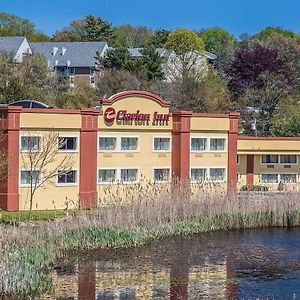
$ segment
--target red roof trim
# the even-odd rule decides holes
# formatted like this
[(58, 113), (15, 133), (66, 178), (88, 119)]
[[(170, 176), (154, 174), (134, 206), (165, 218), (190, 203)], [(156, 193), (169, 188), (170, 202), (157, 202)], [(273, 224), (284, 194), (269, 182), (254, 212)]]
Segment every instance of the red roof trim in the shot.
[(165, 100), (164, 100), (160, 97), (159, 96), (149, 92), (137, 90), (129, 90), (131, 91), (126, 91), (118, 93), (108, 98), (109, 99), (104, 99), (102, 100), (102, 104), (106, 105), (110, 105), (117, 101), (127, 97), (131, 97), (138, 96), (144, 97), (152, 100), (158, 103), (163, 107), (168, 107), (171, 105), (171, 101)]

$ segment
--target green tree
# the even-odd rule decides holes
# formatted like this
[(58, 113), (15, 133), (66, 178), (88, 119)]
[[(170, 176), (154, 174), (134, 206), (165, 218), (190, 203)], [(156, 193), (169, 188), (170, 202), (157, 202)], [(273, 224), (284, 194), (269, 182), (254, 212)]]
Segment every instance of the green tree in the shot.
[(184, 29), (177, 29), (170, 33), (165, 47), (167, 50), (167, 58), (164, 64), (164, 69), (167, 79), (174, 82), (179, 81), (185, 82), (186, 84), (190, 81), (201, 81), (206, 76), (207, 72), (207, 66), (206, 59), (203, 53), (204, 47), (204, 42), (195, 32)]
[(130, 53), (127, 48), (123, 47), (118, 47), (116, 48), (107, 50), (104, 56), (102, 58), (99, 53), (98, 51), (96, 54), (96, 60), (99, 65), (104, 68), (115, 69), (113, 70), (127, 69), (129, 68), (130, 60)]
[(211, 28), (203, 30), (200, 35), (204, 42), (205, 46), (205, 50), (217, 55), (217, 59), (216, 59), (214, 64), (219, 72), (224, 75), (225, 70), (229, 67), (232, 62), (234, 58), (235, 49), (237, 44), (237, 41), (235, 37), (226, 31), (220, 28), (214, 27), (216, 28)]
[(28, 20), (11, 14), (5, 13), (0, 13), (0, 36), (28, 36), (34, 33), (35, 31), (35, 25)]
[(90, 15), (84, 18), (84, 28), (83, 33), (84, 31), (84, 38), (83, 36), (84, 41), (105, 41), (109, 42), (111, 41), (113, 32), (111, 24), (105, 21), (100, 18), (95, 16)]
[(185, 55), (190, 52), (204, 50), (205, 46), (203, 41), (200, 37), (199, 38), (195, 32), (185, 29), (176, 29), (176, 30), (170, 33), (166, 42), (165, 47), (167, 49), (173, 51), (178, 55)]
[(105, 21), (100, 18), (95, 16), (89, 15), (82, 19), (77, 20), (73, 20), (68, 27), (63, 28), (61, 31), (57, 31), (53, 37), (55, 41), (102, 41), (111, 42), (113, 38), (113, 30), (111, 24)]
[(261, 39), (265, 39), (269, 37), (270, 36), (275, 33), (280, 35), (284, 37), (288, 37), (291, 38), (295, 37), (295, 33), (291, 31), (287, 30), (284, 29), (280, 27), (276, 27), (268, 26), (262, 30), (257, 34), (254, 37)]
[(300, 137), (300, 116), (298, 115), (292, 115), (287, 118), (281, 119), (276, 119), (274, 120), (270, 131), (273, 136), (290, 137)]
[(136, 48), (144, 47), (147, 43), (151, 34), (148, 28), (141, 26), (134, 26), (130, 25), (126, 24), (128, 25), (122, 25), (114, 28), (114, 41), (113, 46), (117, 47)]
[(154, 47), (159, 48), (163, 48), (165, 45), (168, 39), (170, 32), (169, 30), (162, 29), (158, 29), (153, 33), (149, 39), (149, 44), (152, 44)]
[(51, 38), (47, 35), (41, 32), (36, 32), (31, 34), (30, 33), (27, 38), (29, 42), (46, 42), (51, 41)]
[(142, 55), (142, 57), (140, 58), (143, 69), (148, 79), (148, 80), (152, 80), (159, 79), (160, 80), (164, 78), (164, 73), (162, 67), (162, 59), (160, 55), (156, 50), (154, 46), (149, 44), (144, 48), (140, 51)]

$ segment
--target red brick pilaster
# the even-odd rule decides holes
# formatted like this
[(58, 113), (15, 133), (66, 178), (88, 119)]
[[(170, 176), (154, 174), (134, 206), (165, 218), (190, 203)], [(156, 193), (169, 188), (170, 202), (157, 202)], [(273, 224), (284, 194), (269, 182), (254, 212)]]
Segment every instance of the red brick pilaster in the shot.
[(6, 158), (5, 166), (3, 174), (1, 174), (0, 187), (0, 208), (9, 211), (19, 211), (19, 145), (20, 123), (20, 113), (22, 109), (21, 107), (0, 107), (0, 128), (1, 132), (0, 139), (0, 148), (1, 154), (4, 153)]
[(249, 155), (248, 153), (247, 157), (246, 168), (246, 184), (249, 185), (253, 185), (254, 183), (254, 155)]
[(79, 207), (84, 209), (93, 208), (97, 207), (97, 141), (98, 123), (98, 119), (99, 111), (91, 109), (81, 109), (82, 121), (80, 136), (80, 170), (79, 203)]
[(191, 120), (192, 112), (188, 111), (180, 111), (174, 112), (172, 114), (173, 127), (172, 132), (172, 176), (173, 180), (189, 180), (190, 176), (190, 140), (191, 124)]
[(238, 129), (238, 125), (240, 113), (232, 112), (230, 113), (229, 114), (229, 121), (230, 123), (228, 137), (228, 172), (227, 178), (228, 192), (231, 193), (235, 193), (237, 189), (237, 151)]

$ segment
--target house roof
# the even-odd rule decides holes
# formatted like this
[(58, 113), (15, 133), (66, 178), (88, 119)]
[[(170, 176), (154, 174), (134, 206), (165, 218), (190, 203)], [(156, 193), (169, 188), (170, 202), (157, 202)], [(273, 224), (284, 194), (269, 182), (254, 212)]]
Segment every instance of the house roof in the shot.
[(97, 50), (101, 54), (107, 46), (107, 42), (34, 42), (30, 44), (33, 53), (43, 54), (47, 58), (50, 67), (62, 66), (77, 67), (95, 67), (96, 62), (95, 58)]
[[(138, 58), (142, 56), (142, 55), (140, 51), (144, 48), (128, 48), (129, 51), (132, 58)], [(210, 52), (206, 51), (202, 51), (203, 55), (209, 59), (213, 60), (217, 58), (218, 57), (214, 54)], [(162, 56), (166, 55), (169, 52), (166, 49), (162, 48), (157, 48), (156, 51)]]
[(0, 51), (11, 53), (14, 55), (16, 55), (19, 49), (25, 38), (26, 37), (18, 36), (12, 36), (14, 37), (6, 36), (1, 36), (0, 39)]

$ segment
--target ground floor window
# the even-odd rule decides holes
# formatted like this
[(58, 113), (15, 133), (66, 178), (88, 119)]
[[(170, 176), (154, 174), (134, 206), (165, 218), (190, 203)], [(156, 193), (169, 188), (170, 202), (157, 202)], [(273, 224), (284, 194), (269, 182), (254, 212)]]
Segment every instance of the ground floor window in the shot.
[(154, 169), (154, 181), (157, 182), (166, 182), (170, 180), (170, 169), (168, 168), (158, 168)]
[(280, 174), (280, 182), (285, 183), (296, 183), (297, 181), (297, 175), (295, 174)]
[(210, 168), (209, 175), (209, 179), (212, 181), (224, 181), (225, 179), (225, 168)]
[(59, 171), (58, 174), (58, 184), (72, 184), (76, 183), (76, 177), (77, 173), (76, 170), (70, 170), (68, 171)]
[(121, 182), (137, 182), (138, 180), (138, 169), (121, 169)]
[(205, 181), (207, 178), (207, 170), (202, 168), (192, 168), (191, 171), (191, 181)]
[(101, 183), (112, 183), (116, 181), (116, 169), (101, 169), (99, 170), (98, 171), (98, 182)]
[(40, 183), (41, 177), (41, 172), (38, 170), (29, 171), (27, 170), (21, 170), (20, 183), (22, 185), (30, 185), (35, 186)]
[(278, 174), (261, 174), (261, 182), (264, 183), (278, 183)]

